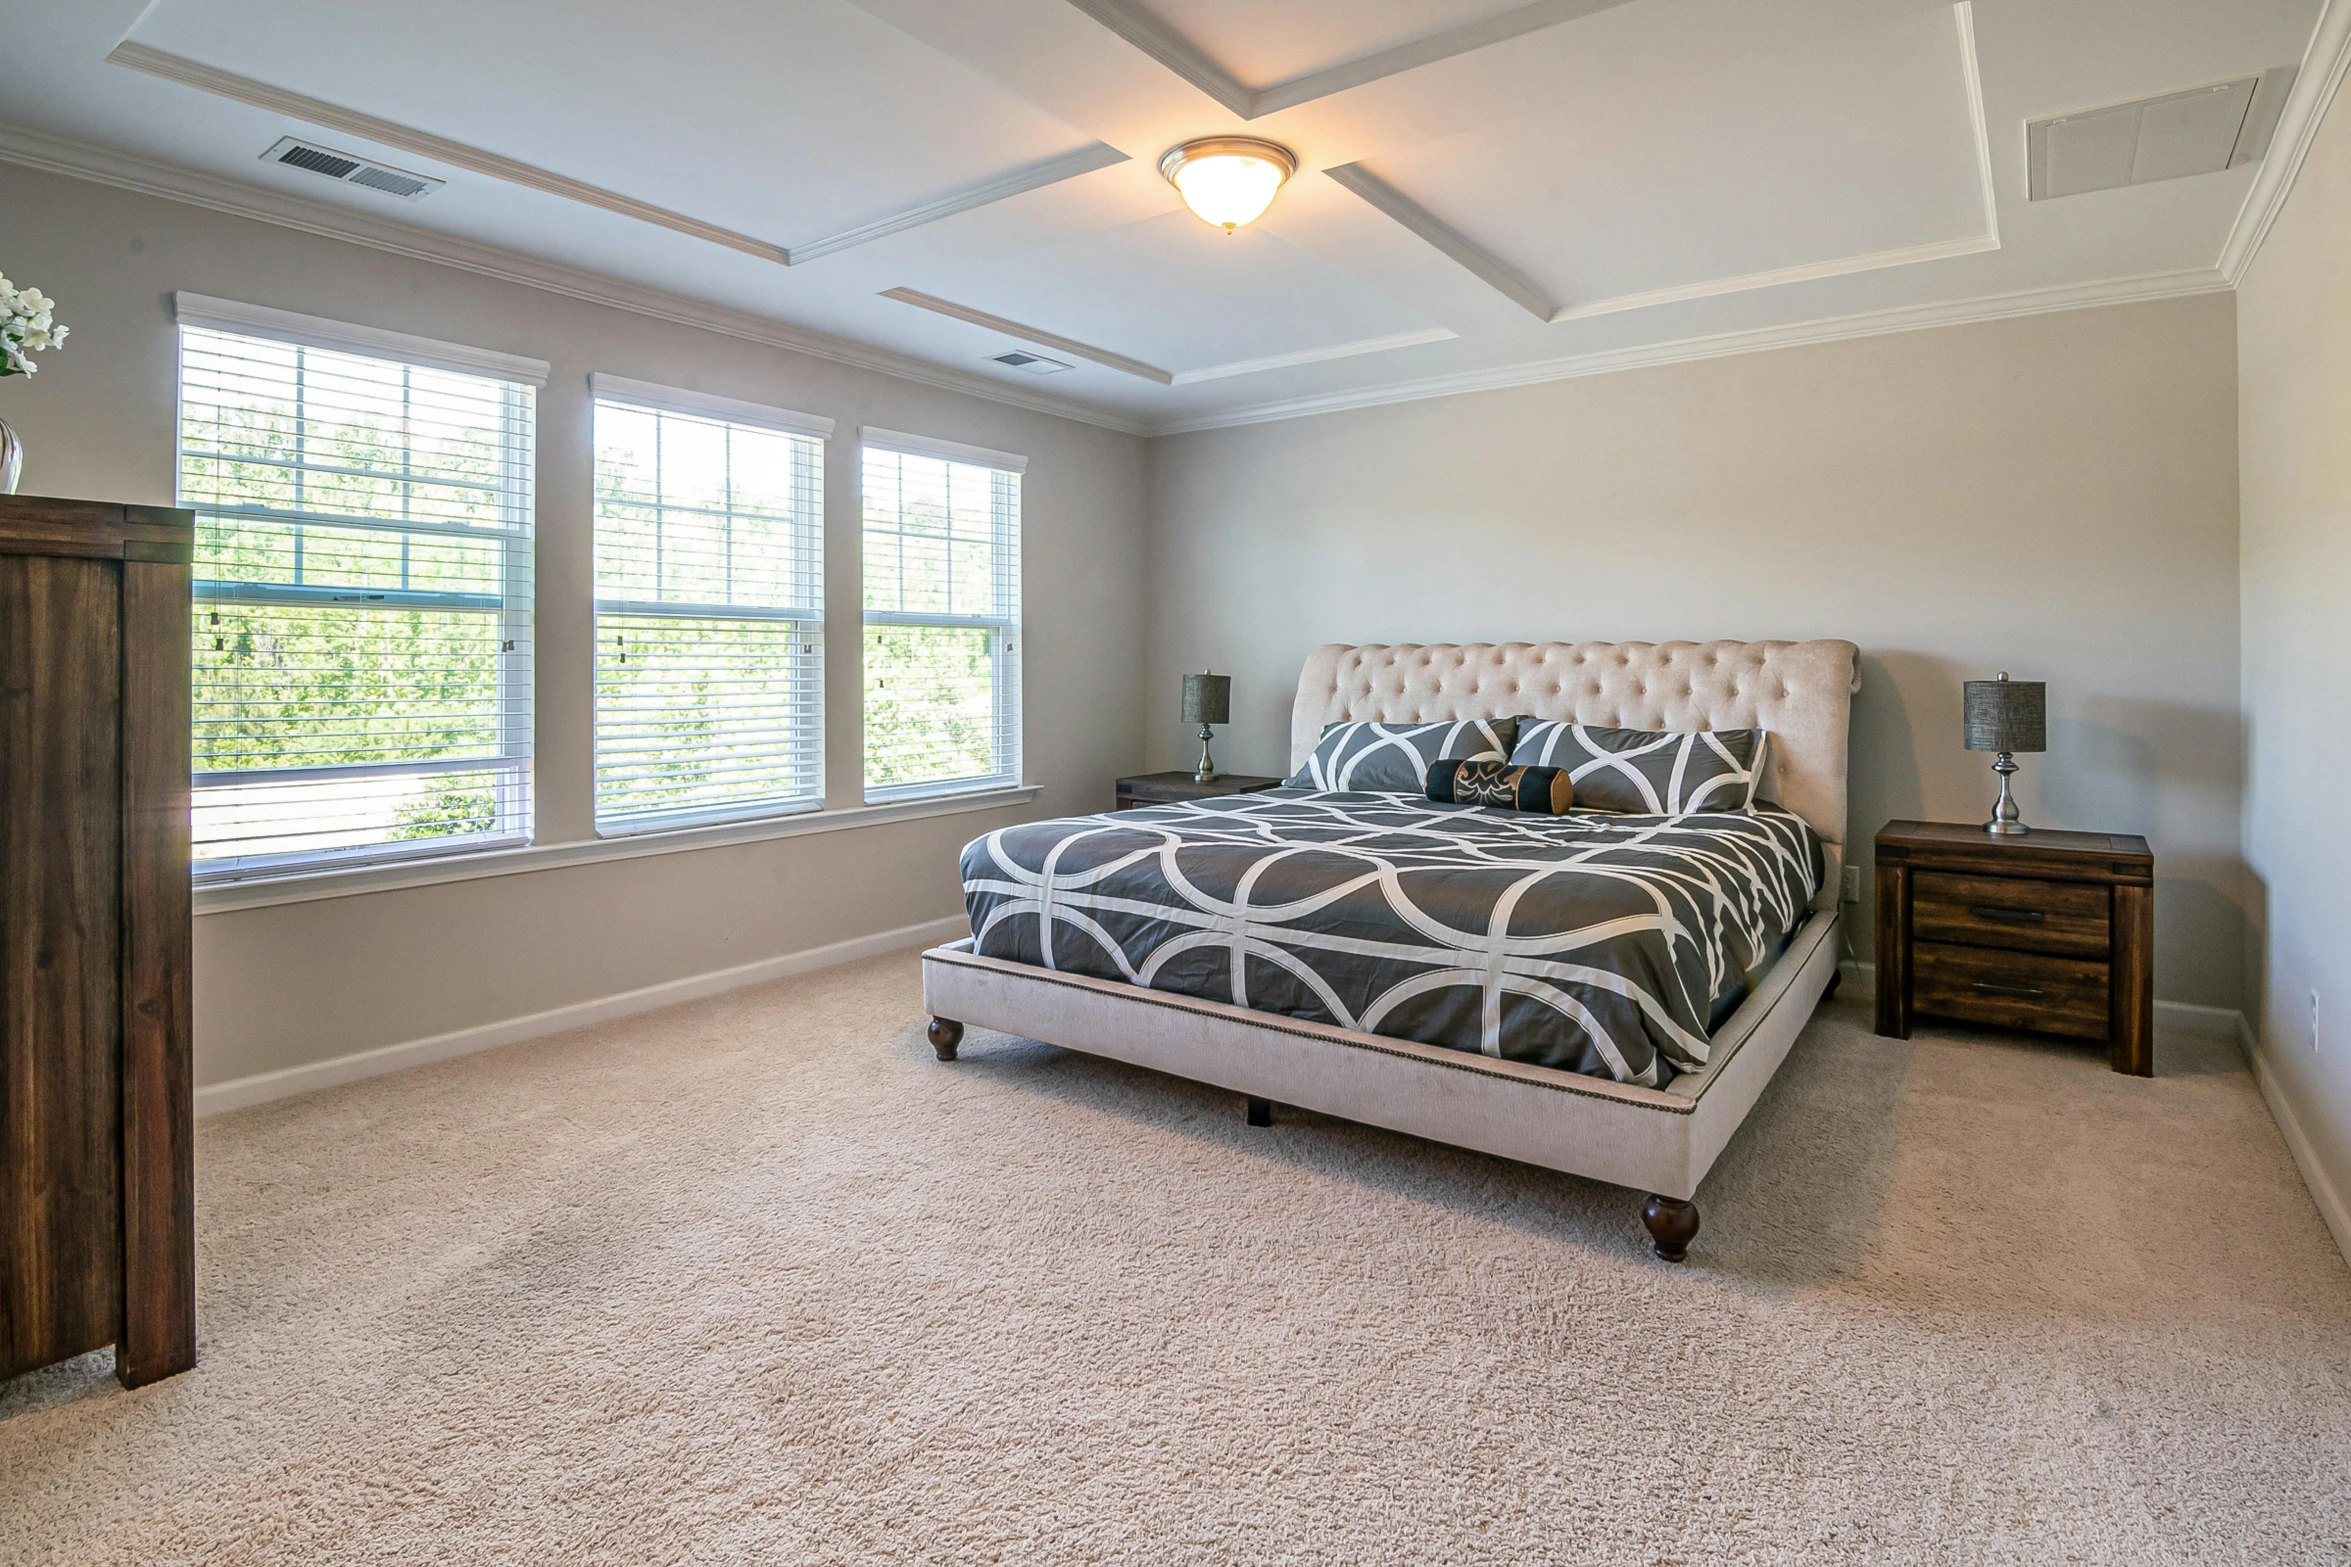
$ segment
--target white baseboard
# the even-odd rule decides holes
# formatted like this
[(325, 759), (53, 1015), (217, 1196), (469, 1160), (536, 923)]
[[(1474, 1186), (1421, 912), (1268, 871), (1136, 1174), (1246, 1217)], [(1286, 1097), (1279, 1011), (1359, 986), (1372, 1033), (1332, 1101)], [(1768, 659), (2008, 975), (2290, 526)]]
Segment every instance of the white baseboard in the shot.
[(679, 1003), (916, 945), (929, 945), (969, 933), (966, 917), (955, 915), (474, 1027), (200, 1087), (195, 1092), (195, 1114), (200, 1117), (296, 1095)]
[(2264, 1101), (2275, 1122), (2323, 1220), (2347, 1262), (2351, 1262), (2351, 1208), (2320, 1161), (2289, 1100), (2283, 1092), (2250, 1025), (2240, 1018), (2238, 1037)]
[(2172, 1001), (2157, 1000), (2154, 1004), (2156, 1024), (2184, 1032), (2238, 1040), (2245, 1026), (2242, 1013), (2235, 1009)]

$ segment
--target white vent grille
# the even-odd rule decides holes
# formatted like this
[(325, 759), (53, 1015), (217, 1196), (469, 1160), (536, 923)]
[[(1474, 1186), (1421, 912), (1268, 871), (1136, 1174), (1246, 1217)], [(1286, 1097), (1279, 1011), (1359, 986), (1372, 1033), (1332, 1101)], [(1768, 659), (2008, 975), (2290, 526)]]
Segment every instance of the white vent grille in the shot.
[(1024, 351), (1012, 351), (990, 357), (990, 361), (1037, 375), (1049, 375), (1072, 369), (1071, 363)]
[(2265, 73), (2140, 100), (2027, 122), (2030, 199), (2041, 200), (2219, 171), (2252, 162), (2264, 155), (2296, 69), (2286, 66)]
[(441, 179), (383, 166), (358, 157), (287, 136), (263, 153), (263, 161), (280, 164), (411, 201), (420, 198), (445, 185)]

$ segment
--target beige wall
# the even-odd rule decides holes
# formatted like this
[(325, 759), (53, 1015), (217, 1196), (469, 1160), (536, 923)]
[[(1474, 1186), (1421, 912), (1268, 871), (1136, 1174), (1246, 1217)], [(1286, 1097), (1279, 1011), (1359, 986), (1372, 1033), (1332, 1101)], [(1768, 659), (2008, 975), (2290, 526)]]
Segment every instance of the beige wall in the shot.
[(2285, 1123), (2347, 1250), (2343, 1195), (2351, 1192), (2351, 822), (2343, 798), (2351, 770), (2351, 733), (2342, 719), (2351, 676), (2351, 309), (2351, 108), (2336, 99), (2293, 191), (2240, 289), (2243, 700), (2248, 729), (2248, 793), (2243, 842), (2263, 915), (2250, 950), (2249, 1009), (2258, 1017), (2259, 1059)]
[(1045, 793), (1028, 807), (201, 917), (197, 923), (197, 1076), (203, 1085), (504, 1020), (951, 915), (960, 908), (953, 853), (964, 840), (1015, 816), (1101, 809), (1142, 750), (1137, 716), (1144, 442), (1130, 436), (337, 241), (95, 185), (0, 165), (9, 275), (56, 296), (73, 336), (31, 379), (0, 382), (0, 411), (27, 441), (25, 493), (165, 503), (173, 497), (175, 340), (167, 296), (182, 289), (546, 359), (554, 370), (540, 401), (537, 770), (540, 841), (592, 837), (588, 374), (595, 369), (834, 417), (838, 433), (827, 449), (828, 789), (838, 805), (859, 801), (856, 429), (862, 422), (1022, 453), (1031, 459), (1024, 487), (1027, 774)]
[(1981, 819), (1989, 804), (1989, 762), (1960, 748), (1960, 681), (2004, 669), (2050, 683), (2050, 753), (2027, 759), (2019, 793), (2029, 822), (2150, 835), (2158, 856), (2158, 997), (2227, 1008), (2239, 1004), (2241, 960), (2236, 463), (2232, 299), (2213, 295), (1841, 342), (1165, 439), (1152, 443), (1151, 636), (1145, 699), (1151, 760), (1171, 766), (1190, 755), (1176, 713), (1179, 673), (1211, 666), (1234, 673), (1234, 718), (1219, 759), (1237, 771), (1285, 771), (1288, 706), (1304, 653), (1321, 641), (1845, 637), (1863, 646), (1865, 687), (1855, 707), (1850, 804), (1857, 852), (1888, 818)]

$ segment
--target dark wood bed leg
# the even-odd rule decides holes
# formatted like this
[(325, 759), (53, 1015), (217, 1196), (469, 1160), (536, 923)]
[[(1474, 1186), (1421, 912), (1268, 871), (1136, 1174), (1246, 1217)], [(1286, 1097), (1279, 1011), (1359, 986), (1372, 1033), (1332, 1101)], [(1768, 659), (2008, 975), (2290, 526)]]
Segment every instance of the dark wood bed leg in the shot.
[(1655, 1255), (1666, 1262), (1679, 1263), (1685, 1260), (1689, 1244), (1700, 1228), (1700, 1216), (1693, 1203), (1651, 1194), (1642, 1210), (1642, 1219), (1652, 1238)]
[(1246, 1120), (1248, 1125), (1254, 1127), (1270, 1127), (1273, 1121), (1273, 1108), (1271, 1102), (1265, 1099), (1249, 1095), (1246, 1100)]
[(1833, 966), (1831, 974), (1822, 994), (1822, 1001), (1832, 1000), (1837, 995), (1842, 983), (1842, 968)]
[(964, 1032), (964, 1024), (947, 1018), (933, 1018), (928, 1026), (927, 1035), (938, 1059), (944, 1063), (956, 1060), (958, 1047)]

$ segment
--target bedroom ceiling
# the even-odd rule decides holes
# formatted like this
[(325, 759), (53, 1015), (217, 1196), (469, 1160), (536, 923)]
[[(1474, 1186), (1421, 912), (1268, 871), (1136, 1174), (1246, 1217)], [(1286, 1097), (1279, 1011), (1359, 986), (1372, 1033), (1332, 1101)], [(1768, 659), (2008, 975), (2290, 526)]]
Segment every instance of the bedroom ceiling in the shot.
[[(2305, 64), (2321, 0), (1181, 0), (499, 0), (411, 0), (401, 7), (287, 6), (280, 0), (0, 0), (0, 157), (202, 196), (400, 238), (393, 224), (614, 280), (916, 360), (997, 395), (1141, 430), (1175, 429), (1702, 353), (1727, 334), (1765, 341), (2226, 286), (2219, 267), (2263, 164), (2034, 202), (2027, 187), (2026, 121)], [(1155, 165), (1176, 141), (1226, 132), (1271, 138), (1297, 150), (1302, 168), (1262, 219), (1229, 238), (1190, 217)], [(260, 161), (287, 135), (448, 183), (412, 201)], [(2289, 131), (2335, 74), (2323, 56), (2286, 93)], [(1045, 353), (1072, 366), (1045, 379), (992, 361), (1013, 348)]]

